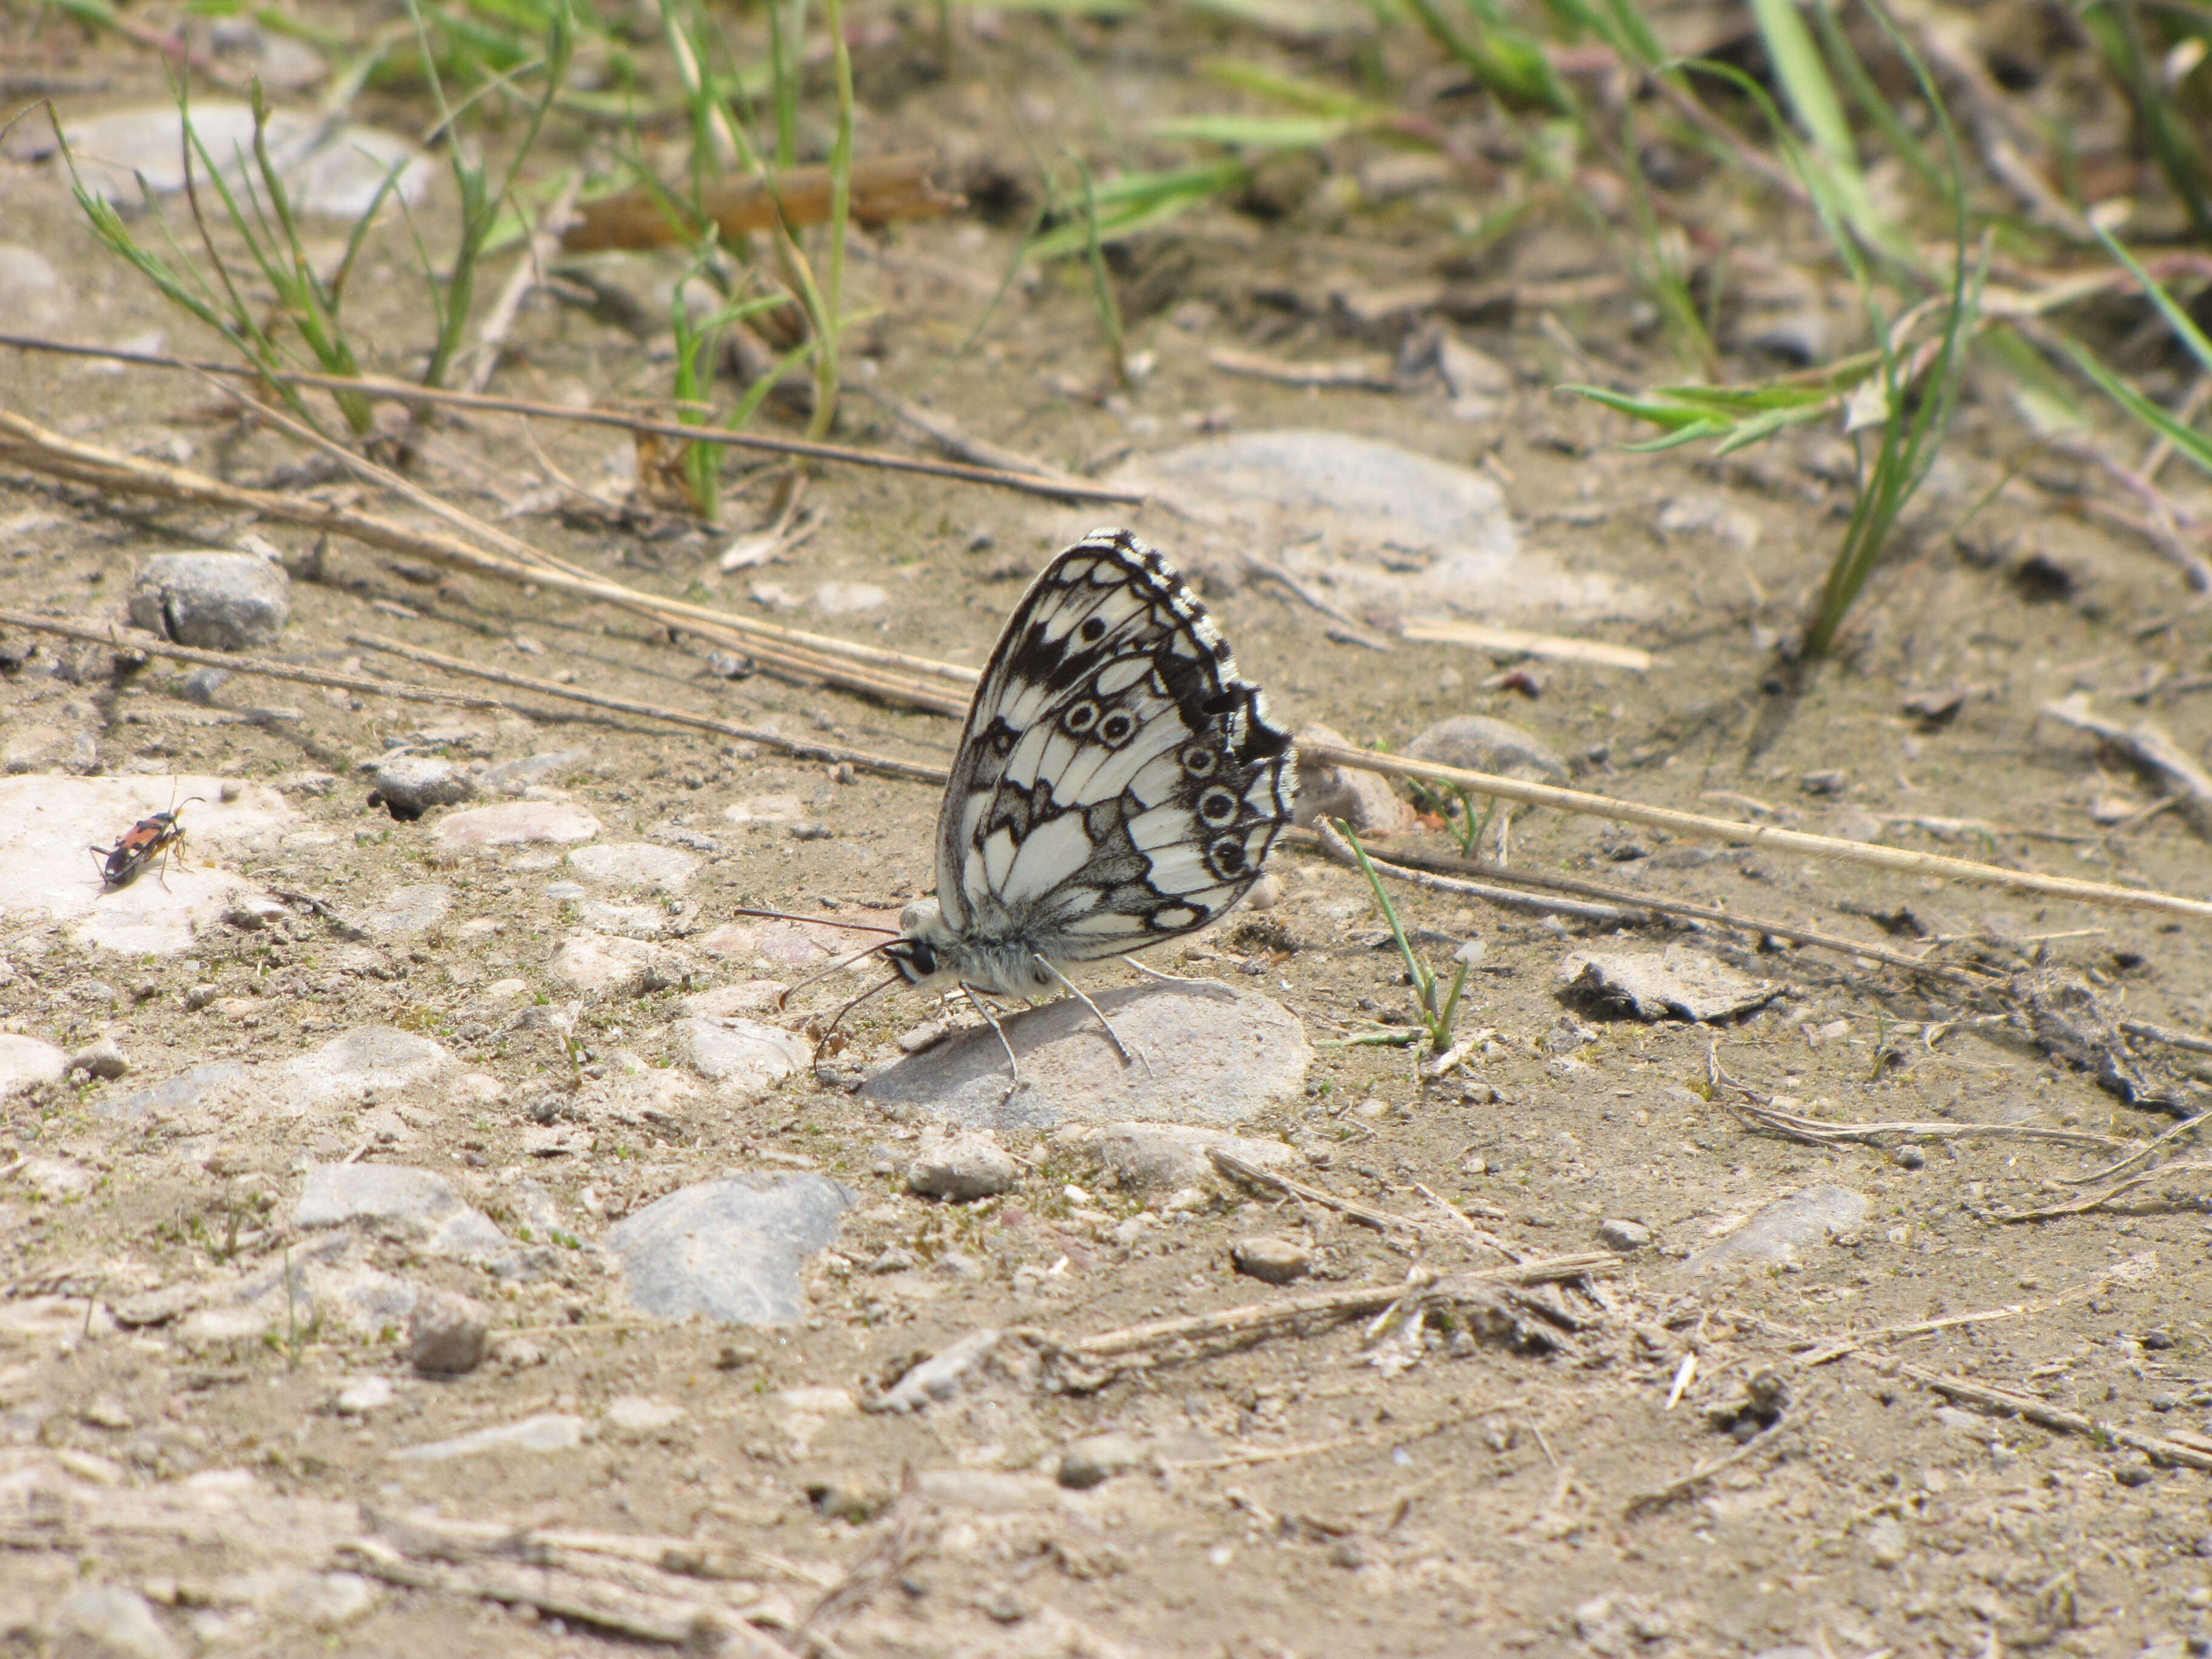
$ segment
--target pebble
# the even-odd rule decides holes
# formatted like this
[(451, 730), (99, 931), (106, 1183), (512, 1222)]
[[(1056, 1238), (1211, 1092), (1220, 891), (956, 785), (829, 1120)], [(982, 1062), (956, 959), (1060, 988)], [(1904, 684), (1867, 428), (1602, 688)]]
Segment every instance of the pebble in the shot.
[(722, 1323), (763, 1325), (795, 1323), (805, 1312), (799, 1272), (804, 1260), (836, 1242), (842, 1214), (854, 1198), (841, 1183), (810, 1174), (767, 1175), (732, 1175), (687, 1186), (631, 1214), (608, 1231), (606, 1244), (622, 1263), (629, 1300), (641, 1313), (678, 1319), (698, 1313)]
[(335, 1397), (334, 1408), (339, 1414), (348, 1416), (364, 1416), (389, 1404), (395, 1396), (395, 1389), (390, 1379), (382, 1376), (370, 1376), (359, 1378), (347, 1384)]
[(1907, 1144), (1898, 1146), (1891, 1155), (1893, 1163), (1899, 1167), (1907, 1170), (1916, 1170), (1924, 1167), (1927, 1162), (1925, 1153), (1917, 1146)]
[(787, 795), (763, 795), (746, 798), (724, 809), (723, 817), (734, 823), (787, 823), (806, 817), (805, 807), (796, 796)]
[(558, 948), (549, 968), (553, 980), (573, 990), (605, 997), (635, 997), (686, 983), (692, 969), (682, 952), (643, 940), (586, 931), (569, 935)]
[(15, 328), (49, 333), (70, 315), (76, 292), (73, 285), (65, 285), (52, 264), (37, 250), (17, 242), (0, 243), (0, 314), (5, 314)]
[(1216, 1131), (1160, 1123), (1117, 1122), (1100, 1127), (1091, 1146), (1107, 1175), (1121, 1189), (1146, 1196), (1199, 1186), (1218, 1178), (1207, 1151), (1215, 1146), (1247, 1163), (1266, 1169), (1282, 1169), (1299, 1161), (1297, 1152), (1280, 1142), (1226, 1135)]
[(648, 886), (667, 893), (679, 890), (690, 881), (700, 865), (700, 859), (675, 848), (646, 842), (625, 842), (579, 848), (567, 855), (568, 866), (585, 880), (611, 885)]
[[(1390, 835), (1413, 829), (1417, 821), (1412, 806), (1395, 794), (1389, 780), (1375, 773), (1301, 760), (1292, 813), (1294, 823), (1309, 828), (1322, 817), (1345, 820), (1354, 831), (1364, 835)], [(1323, 724), (1313, 723), (1298, 731), (1297, 741), (1301, 745), (1319, 743), (1355, 748), (1345, 737)]]
[(1862, 1533), (1871, 1564), (1879, 1568), (1891, 1569), (1902, 1564), (1909, 1552), (1909, 1542), (1903, 1525), (1893, 1516), (1878, 1516), (1867, 1523)]
[(69, 1062), (67, 1054), (59, 1048), (29, 1036), (0, 1033), (0, 1097), (21, 1092), (41, 1083), (58, 1081), (65, 1075)]
[(809, 1063), (811, 1048), (804, 1037), (769, 1024), (735, 1017), (714, 1018), (693, 1017), (677, 1021), (671, 1031), (674, 1050), (692, 1070), (719, 1085), (726, 1095), (758, 1095)]
[(476, 776), (479, 788), (488, 793), (520, 795), (552, 778), (580, 770), (588, 765), (592, 751), (586, 748), (574, 748), (540, 753), (491, 765)]
[(948, 1137), (933, 1134), (926, 1137), (905, 1173), (908, 1188), (918, 1195), (963, 1202), (1008, 1192), (1018, 1182), (1019, 1166), (989, 1130), (976, 1130)]
[(950, 1400), (959, 1392), (963, 1379), (994, 1352), (1002, 1332), (994, 1328), (975, 1330), (908, 1369), (871, 1407), (874, 1411), (896, 1413), (921, 1411), (932, 1403)]
[(665, 929), (668, 920), (665, 911), (651, 906), (615, 904), (589, 899), (580, 906), (579, 918), (589, 929), (603, 934), (633, 939), (647, 939), (659, 937)]
[(1310, 1248), (1293, 1241), (1271, 1237), (1249, 1237), (1231, 1242), (1231, 1257), (1237, 1273), (1271, 1284), (1280, 1285), (1291, 1283), (1311, 1273), (1314, 1257)]
[(1140, 1468), (1145, 1460), (1144, 1448), (1134, 1437), (1121, 1432), (1107, 1432), (1079, 1438), (1064, 1449), (1056, 1475), (1060, 1486), (1076, 1490), (1088, 1490), (1117, 1476)]
[(584, 1443), (588, 1425), (583, 1418), (568, 1413), (547, 1413), (452, 1438), (397, 1449), (390, 1455), (397, 1461), (438, 1462), (506, 1449), (548, 1453), (572, 1449)]
[(274, 645), (289, 618), (289, 578), (283, 566), (254, 555), (220, 551), (188, 551), (153, 556), (142, 563), (128, 604), (131, 625), (181, 644), (202, 649), (239, 651)]
[(1662, 951), (1570, 952), (1558, 971), (1563, 1001), (1601, 1018), (1627, 1016), (1650, 1022), (1670, 1017), (1695, 1023), (1726, 1019), (1759, 1006), (1779, 994), (1779, 988), (1769, 981), (1757, 981), (1690, 947), (1669, 945)]
[(412, 1243), (432, 1255), (477, 1258), (501, 1255), (511, 1248), (509, 1241), (487, 1217), (463, 1202), (443, 1177), (432, 1171), (402, 1165), (351, 1164), (317, 1165), (307, 1170), (292, 1224), (303, 1231), (365, 1223), (379, 1232)]
[(125, 1075), (131, 1069), (131, 1062), (112, 1036), (103, 1037), (71, 1055), (67, 1062), (70, 1073), (82, 1072), (96, 1079), (112, 1080)]
[(1249, 908), (1258, 911), (1272, 909), (1280, 903), (1285, 895), (1285, 890), (1280, 878), (1272, 871), (1267, 871), (1254, 883), (1244, 896), (1243, 903)]
[[(264, 140), (295, 212), (356, 221), (375, 202), (387, 174), (398, 170), (385, 203), (421, 206), (436, 174), (433, 161), (404, 137), (372, 127), (280, 107), (269, 114)], [(159, 196), (181, 192), (185, 184), (180, 157), (182, 125), (177, 106), (165, 101), (69, 122), (65, 129), (85, 188), (129, 211), (143, 203), (142, 186)], [(195, 99), (190, 107), (193, 129), (234, 191), (239, 187), (254, 145), (255, 125), (251, 106), (236, 100)]]
[(874, 584), (832, 581), (819, 586), (811, 598), (815, 610), (827, 617), (858, 614), (880, 610), (889, 604), (890, 596), (885, 589)]
[(390, 1094), (437, 1079), (455, 1064), (450, 1053), (437, 1042), (391, 1027), (370, 1026), (349, 1030), (316, 1049), (282, 1064), (278, 1071), (293, 1085), (293, 1098), (309, 1107), (363, 1100), (373, 1095)]
[(1617, 1219), (1602, 1220), (1597, 1231), (1598, 1240), (1607, 1248), (1623, 1254), (1629, 1254), (1646, 1249), (1653, 1243), (1653, 1231), (1643, 1224), (1632, 1220)]
[(489, 1317), (484, 1309), (469, 1297), (439, 1290), (424, 1294), (417, 1299), (409, 1321), (410, 1362), (418, 1374), (460, 1376), (476, 1370), (483, 1361), (489, 1340)]
[(1427, 728), (1407, 745), (1404, 752), (1410, 757), (1474, 771), (1565, 784), (1571, 780), (1570, 769), (1558, 754), (1540, 738), (1509, 721), (1482, 715), (1462, 715), (1441, 720)]
[(543, 843), (584, 842), (599, 835), (603, 826), (591, 813), (572, 804), (555, 801), (524, 800), (495, 804), (448, 814), (439, 822), (433, 835), (439, 845), (453, 850)]
[(48, 1157), (25, 1158), (16, 1173), (20, 1181), (34, 1194), (50, 1201), (81, 1196), (91, 1188), (94, 1178), (90, 1171), (75, 1162)]
[(1738, 1231), (1691, 1255), (1686, 1263), (1687, 1271), (1694, 1275), (1739, 1264), (1766, 1264), (1794, 1261), (1801, 1249), (1857, 1226), (1868, 1212), (1869, 1200), (1864, 1195), (1837, 1185), (1807, 1188), (1765, 1206)]
[(1093, 998), (1126, 1042), (1142, 1051), (1147, 1062), (1124, 1064), (1089, 1009), (1071, 998), (1019, 1012), (1001, 1022), (1020, 1062), (1022, 1085), (1010, 1096), (1006, 1054), (990, 1028), (972, 1028), (921, 1054), (903, 1058), (863, 1085), (861, 1099), (893, 1116), (924, 1115), (969, 1127), (1050, 1128), (1066, 1121), (1159, 1121), (1222, 1126), (1300, 1099), (1311, 1052), (1301, 1022), (1280, 1005), (1255, 993), (1209, 982), (1177, 982), (1105, 990)]
[(444, 919), (450, 913), (454, 897), (451, 889), (434, 884), (404, 886), (387, 891), (371, 907), (357, 913), (354, 920), (366, 933), (380, 937), (404, 936), (425, 931)]
[(49, 1623), (54, 1641), (53, 1650), (71, 1659), (176, 1659), (180, 1649), (161, 1625), (147, 1600), (136, 1591), (119, 1585), (88, 1585), (71, 1593), (53, 1609)]
[(450, 760), (434, 756), (399, 754), (363, 763), (372, 783), (369, 805), (382, 805), (394, 821), (418, 821), (430, 807), (454, 805), (473, 798), (477, 788), (474, 780)]
[(781, 981), (754, 980), (719, 987), (684, 998), (682, 1006), (685, 1015), (704, 1018), (729, 1018), (774, 1010), (787, 988)]

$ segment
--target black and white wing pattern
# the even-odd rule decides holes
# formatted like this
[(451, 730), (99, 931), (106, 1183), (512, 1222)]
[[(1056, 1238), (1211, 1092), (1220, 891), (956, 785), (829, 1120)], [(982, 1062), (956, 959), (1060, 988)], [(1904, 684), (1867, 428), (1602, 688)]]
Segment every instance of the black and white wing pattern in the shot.
[(1269, 719), (1261, 690), (1239, 675), (1229, 647), (1188, 586), (1158, 554), (1123, 529), (1100, 529), (1064, 550), (1036, 578), (1007, 623), (977, 690), (941, 811), (938, 830), (938, 902), (945, 922), (971, 959), (1075, 961), (1119, 955), (1204, 926), (1236, 902), (1257, 877), (1272, 843), (1289, 818), (1296, 778), (1290, 732)]

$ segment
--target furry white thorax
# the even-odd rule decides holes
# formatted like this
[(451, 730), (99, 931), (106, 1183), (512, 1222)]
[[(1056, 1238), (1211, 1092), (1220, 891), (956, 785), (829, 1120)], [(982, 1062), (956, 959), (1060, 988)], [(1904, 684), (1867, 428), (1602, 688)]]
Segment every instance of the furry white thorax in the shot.
[[(1018, 941), (961, 936), (944, 920), (936, 900), (925, 898), (907, 906), (901, 916), (902, 937), (886, 948), (885, 954), (910, 986), (945, 993), (963, 985), (1000, 995), (1032, 1000), (1056, 994), (1065, 988), (1065, 979), (1046, 970), (1034, 945)], [(1063, 975), (1079, 964), (1054, 964)]]

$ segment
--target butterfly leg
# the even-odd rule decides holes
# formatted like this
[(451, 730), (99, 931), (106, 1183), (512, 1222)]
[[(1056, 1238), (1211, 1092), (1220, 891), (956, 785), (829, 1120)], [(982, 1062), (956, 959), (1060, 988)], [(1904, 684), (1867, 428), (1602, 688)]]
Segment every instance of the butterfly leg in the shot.
[(991, 1026), (1000, 1042), (1008, 1060), (1011, 1082), (1007, 1095), (1008, 1098), (1023, 1085), (1016, 1057), (1002, 1024), (981, 998), (977, 996), (973, 988), (963, 983), (959, 988), (963, 995)]
[(1143, 1064), (1149, 1075), (1153, 1069), (1140, 1050), (1134, 1050), (1126, 1044), (1094, 1000), (1051, 963), (1040, 954), (1033, 956), (1036, 962), (1071, 994), (1082, 1002), (1099, 1022), (1125, 1066), (1133, 1062)]
[(1183, 984), (1201, 982), (1190, 976), (1176, 975), (1152, 967), (1130, 956), (1126, 955), (1121, 959), (1127, 964), (1148, 978), (1163, 982)]

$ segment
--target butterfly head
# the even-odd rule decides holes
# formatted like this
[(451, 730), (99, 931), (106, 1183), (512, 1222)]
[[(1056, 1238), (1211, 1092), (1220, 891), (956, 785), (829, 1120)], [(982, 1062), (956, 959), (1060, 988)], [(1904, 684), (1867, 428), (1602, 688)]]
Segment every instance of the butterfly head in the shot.
[(937, 987), (958, 981), (959, 939), (933, 899), (921, 899), (906, 907), (900, 916), (902, 935), (882, 948), (884, 954), (909, 985), (920, 987)]

